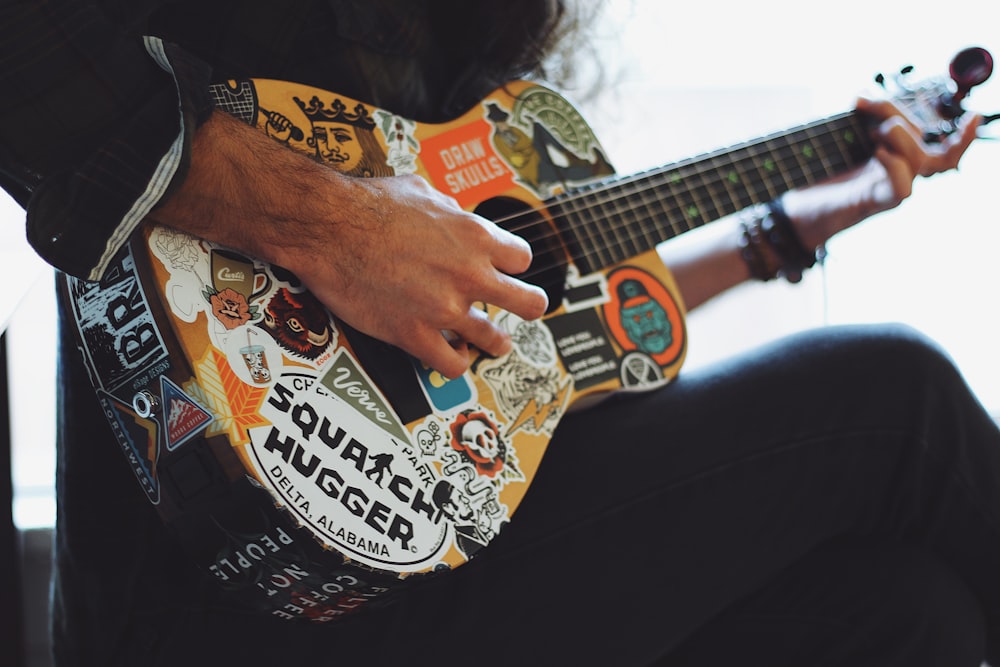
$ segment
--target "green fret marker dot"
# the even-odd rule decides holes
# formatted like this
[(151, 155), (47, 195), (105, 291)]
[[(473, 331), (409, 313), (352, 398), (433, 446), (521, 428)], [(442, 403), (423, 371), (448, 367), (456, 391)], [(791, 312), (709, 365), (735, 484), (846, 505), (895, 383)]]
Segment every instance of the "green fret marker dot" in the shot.
[(739, 177), (737, 173), (735, 172), (729, 172), (728, 176), (727, 177), (730, 182), (736, 184), (739, 182)]
[(855, 140), (855, 134), (851, 131), (846, 131), (844, 134), (844, 138), (845, 142), (849, 143), (853, 143)]
[(774, 171), (775, 167), (775, 161), (769, 159), (765, 161), (764, 166), (767, 171)]
[(700, 213), (696, 206), (688, 206), (687, 213), (690, 218), (694, 218), (699, 217)]
[(811, 146), (805, 146), (803, 149), (803, 153), (807, 158), (811, 158), (814, 156), (814, 152)]

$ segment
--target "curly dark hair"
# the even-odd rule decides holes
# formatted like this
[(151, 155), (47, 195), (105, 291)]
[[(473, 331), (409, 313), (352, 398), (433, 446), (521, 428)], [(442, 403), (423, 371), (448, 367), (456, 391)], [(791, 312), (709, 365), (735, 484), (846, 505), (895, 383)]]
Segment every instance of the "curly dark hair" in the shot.
[(588, 24), (601, 10), (604, 2), (592, 0), (586, 3), (569, 0), (506, 0), (502, 2), (470, 2), (466, 0), (437, 0), (431, 3), (432, 23), (453, 40), (452, 50), (457, 53), (478, 53), (478, 64), (499, 84), (515, 78), (534, 76), (558, 82), (570, 74), (568, 54), (578, 51), (585, 42)]

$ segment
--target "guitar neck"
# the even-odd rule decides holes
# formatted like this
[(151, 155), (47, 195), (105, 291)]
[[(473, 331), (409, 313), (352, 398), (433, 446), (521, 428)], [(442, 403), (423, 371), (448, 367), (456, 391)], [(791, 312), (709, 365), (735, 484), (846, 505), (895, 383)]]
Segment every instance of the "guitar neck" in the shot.
[(591, 273), (638, 255), (675, 236), (756, 204), (768, 201), (791, 189), (808, 185), (841, 173), (864, 162), (873, 154), (874, 147), (857, 113), (846, 112), (823, 120), (813, 122), (726, 149), (705, 154), (674, 164), (576, 189), (549, 201), (548, 207), (567, 244), (572, 259), (583, 274)]

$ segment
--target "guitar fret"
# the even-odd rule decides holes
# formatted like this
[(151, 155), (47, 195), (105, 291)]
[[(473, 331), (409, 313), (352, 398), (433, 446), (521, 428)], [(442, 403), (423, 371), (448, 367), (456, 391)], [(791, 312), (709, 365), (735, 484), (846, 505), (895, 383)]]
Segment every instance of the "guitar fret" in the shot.
[(616, 217), (613, 210), (611, 210), (610, 205), (612, 199), (608, 197), (595, 197), (599, 214), (600, 223), (597, 226), (598, 233), (605, 242), (604, 250), (608, 253), (605, 262), (606, 266), (616, 263), (621, 255), (621, 251), (619, 247), (619, 239), (614, 226), (616, 223)]
[(696, 202), (698, 185), (694, 181), (693, 175), (691, 172), (690, 165), (686, 165), (683, 169), (683, 174), (677, 173), (682, 179), (678, 182), (683, 184), (685, 190), (683, 195), (678, 198), (679, 212), (681, 216), (686, 222), (689, 229), (699, 226), (700, 211)]
[(688, 175), (688, 180), (693, 183), (697, 181), (691, 191), (692, 199), (687, 211), (696, 226), (707, 223), (711, 219), (706, 204), (710, 199), (710, 193), (703, 174), (700, 170), (695, 169)]
[(795, 145), (791, 144), (789, 136), (782, 136), (775, 141), (782, 145), (777, 149), (779, 153), (774, 161), (781, 179), (780, 187), (774, 188), (774, 194), (770, 195), (773, 198), (790, 189), (800, 180), (795, 178), (796, 173), (801, 174), (801, 168), (798, 161), (797, 151)]
[[(597, 254), (598, 260), (594, 263), (597, 267), (603, 265), (607, 260), (600, 254), (605, 247), (605, 243), (600, 237), (599, 231), (600, 225), (596, 210), (589, 206), (579, 206), (574, 211), (579, 217), (579, 222), (575, 227), (583, 231), (586, 237), (584, 245), (587, 255)], [(585, 204), (593, 198), (593, 194), (589, 193), (585, 196), (580, 198), (578, 203)], [(588, 267), (583, 271), (588, 273), (595, 269)]]
[(777, 166), (771, 152), (763, 146), (750, 147), (749, 151), (751, 162), (751, 167), (748, 171), (757, 175), (756, 179), (753, 183), (753, 188), (751, 192), (754, 202), (761, 202), (771, 200), (777, 195), (777, 191), (771, 185)]
[[(717, 220), (725, 215), (725, 211), (729, 209), (732, 203), (729, 193), (721, 176), (721, 160), (717, 158), (711, 159), (712, 169), (703, 171), (702, 178), (705, 182), (711, 205), (711, 209), (708, 214), (709, 220)], [(706, 178), (707, 174), (711, 178)]]
[(834, 173), (834, 166), (830, 158), (827, 148), (826, 136), (815, 128), (809, 128), (806, 132), (812, 141), (811, 145), (815, 153), (815, 157), (811, 163), (815, 168), (811, 175), (815, 182)]
[(549, 212), (553, 224), (562, 238), (567, 251), (571, 259), (579, 264), (589, 247), (593, 247), (593, 242), (587, 235), (584, 221), (580, 219), (574, 200), (561, 197), (550, 199), (546, 207)]
[(772, 184), (772, 197), (776, 197), (794, 186), (802, 177), (802, 169), (797, 154), (796, 146), (790, 143), (789, 137), (782, 137), (775, 140), (775, 146), (773, 158), (779, 178), (777, 183)]
[[(672, 217), (666, 215), (666, 210), (662, 205), (662, 201), (654, 197), (648, 192), (640, 192), (639, 201), (643, 215), (642, 219), (646, 224), (639, 225), (646, 242), (646, 247), (653, 247), (661, 241), (656, 234), (653, 225), (657, 219), (661, 217), (667, 221), (669, 225), (673, 225), (673, 221)], [(653, 205), (659, 205), (659, 213), (656, 212)]]
[(842, 165), (847, 165), (851, 164), (850, 155), (840, 133), (834, 132), (827, 133), (827, 142), (830, 147), (830, 161), (833, 166), (830, 173), (834, 173), (842, 167)]
[(719, 181), (725, 189), (728, 196), (730, 205), (727, 210), (731, 211), (740, 210), (747, 206), (742, 204), (747, 200), (747, 190), (746, 185), (742, 177), (742, 171), (730, 160), (727, 164), (727, 169), (723, 172), (721, 168)]
[(622, 206), (625, 201), (625, 197), (620, 195), (608, 199), (609, 206), (613, 211), (610, 218), (614, 223), (611, 228), (616, 240), (616, 262), (641, 253), (640, 247), (635, 241), (631, 228), (636, 226), (637, 218), (629, 215), (631, 209), (626, 209)]

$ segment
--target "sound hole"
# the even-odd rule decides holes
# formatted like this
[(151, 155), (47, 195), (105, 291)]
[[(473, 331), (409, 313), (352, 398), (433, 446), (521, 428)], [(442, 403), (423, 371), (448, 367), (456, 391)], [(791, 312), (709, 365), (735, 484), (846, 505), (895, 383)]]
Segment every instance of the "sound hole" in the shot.
[(541, 212), (516, 199), (502, 197), (485, 201), (476, 208), (475, 212), (479, 215), (494, 221), (502, 227), (528, 241), (533, 253), (533, 260), (528, 270), (516, 277), (542, 288), (548, 296), (549, 306), (548, 312), (555, 310), (562, 301), (567, 267), (566, 252), (554, 228)]

